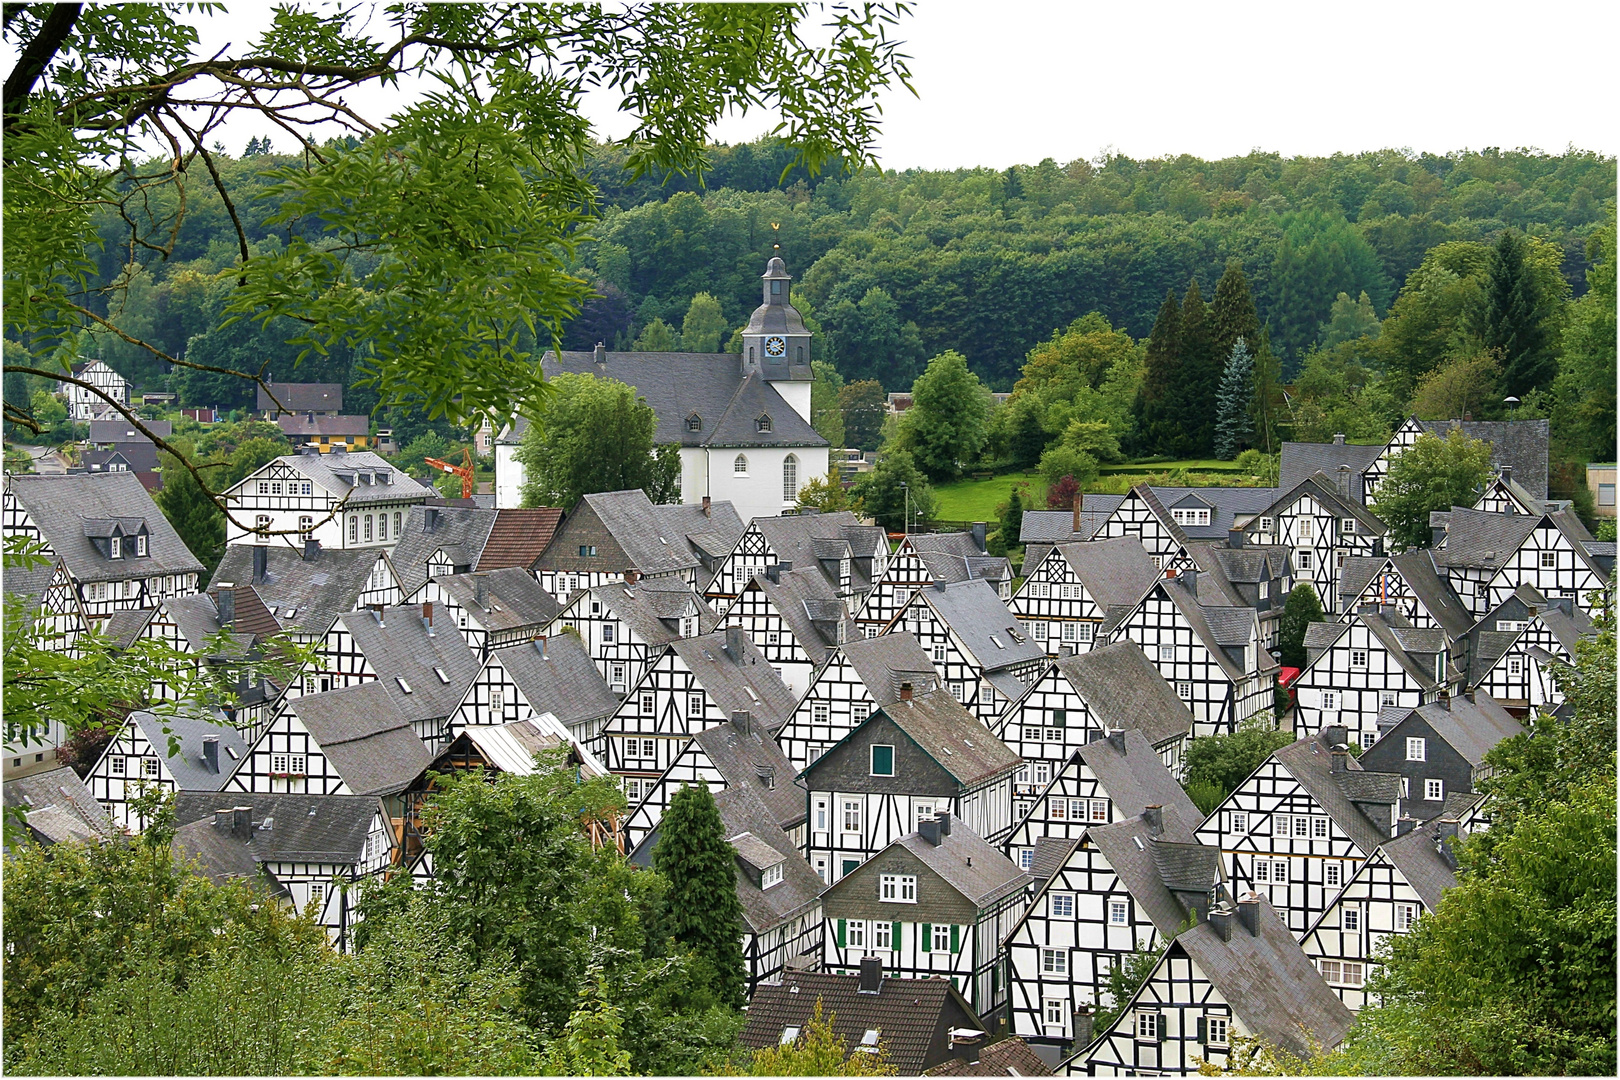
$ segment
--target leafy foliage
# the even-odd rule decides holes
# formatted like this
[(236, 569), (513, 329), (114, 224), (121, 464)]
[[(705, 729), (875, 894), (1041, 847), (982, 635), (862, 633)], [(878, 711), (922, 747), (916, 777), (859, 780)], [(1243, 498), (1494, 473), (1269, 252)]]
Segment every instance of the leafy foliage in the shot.
[(803, 1032), (793, 1042), (757, 1049), (742, 1055), (742, 1059), (710, 1075), (792, 1076), (860, 1076), (893, 1075), (898, 1071), (888, 1060), (887, 1050), (881, 1039), (875, 1052), (868, 1052), (863, 1048), (851, 1053), (846, 1040), (833, 1030), (834, 1013), (823, 1014), (823, 1001), (818, 998)]
[(669, 881), (663, 927), (678, 945), (692, 951), (702, 964), (718, 999), (737, 1008), (744, 1004), (744, 966), (739, 942), (743, 931), (742, 914), (736, 891), (735, 851), (727, 841), (721, 816), (706, 785), (690, 786), (683, 784), (673, 797), (660, 823), (658, 846), (654, 850), (654, 867)]
[(1387, 474), (1372, 497), (1371, 508), (1387, 524), (1390, 540), (1401, 549), (1427, 547), (1431, 541), (1430, 512), (1448, 511), (1454, 506), (1472, 506), (1490, 474), (1490, 445), (1481, 440), (1467, 437), (1460, 428), (1449, 431), (1444, 439), (1426, 433), (1419, 436), (1413, 446), (1391, 459)]
[(1211, 736), (1189, 741), (1186, 754), (1186, 771), (1183, 785), (1201, 811), (1207, 814), (1244, 781), (1276, 750), (1291, 743), (1293, 738), (1290, 732), (1271, 729), (1261, 724), (1248, 722), (1229, 735)]
[(910, 452), (921, 469), (934, 481), (953, 478), (961, 473), (963, 464), (974, 460), (985, 444), (991, 399), (980, 379), (968, 369), (966, 359), (960, 353), (948, 352), (931, 359), (926, 370), (912, 386), (912, 406), (902, 414), (896, 447)]
[(891, 532), (902, 532), (906, 530), (908, 512), (913, 526), (930, 521), (935, 515), (935, 497), (933, 489), (909, 452), (902, 450), (891, 450), (885, 452), (872, 470), (857, 479), (851, 490), (852, 497), (857, 501), (861, 513)]
[(1314, 587), (1310, 582), (1302, 581), (1294, 586), (1286, 600), (1283, 613), (1279, 622), (1277, 644), (1281, 653), (1280, 662), (1286, 666), (1304, 668), (1307, 658), (1303, 641), (1310, 623), (1324, 621), (1324, 612)]
[[(653, 445), (657, 419), (652, 409), (627, 384), (589, 374), (565, 373), (552, 380), (540, 413), (525, 434), (515, 458), (527, 469), (522, 501), (527, 506), (553, 505), (570, 511), (585, 494), (642, 488), (655, 503), (678, 497), (679, 457)], [(670, 461), (675, 465), (672, 484)]]
[(877, 450), (887, 407), (887, 400), (881, 383), (875, 380), (862, 380), (847, 383), (838, 391), (837, 404), (843, 415), (844, 442), (847, 446), (868, 450)]

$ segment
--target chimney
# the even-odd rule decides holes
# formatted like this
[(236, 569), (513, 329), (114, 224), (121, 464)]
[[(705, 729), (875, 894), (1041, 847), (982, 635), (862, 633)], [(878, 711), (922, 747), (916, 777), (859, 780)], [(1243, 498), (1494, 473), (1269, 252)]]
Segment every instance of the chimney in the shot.
[(788, 560), (778, 560), (776, 565), (782, 573), (790, 572), (794, 567), (793, 561)]
[(1210, 910), (1208, 917), (1209, 924), (1220, 937), (1222, 941), (1230, 941), (1231, 937), (1234, 914), (1230, 908), (1223, 907)]
[(1501, 482), (1505, 485), (1511, 482), (1512, 478), (1512, 465), (1503, 465), (1500, 469), (1500, 476)]
[(1348, 752), (1343, 749), (1335, 748), (1330, 751), (1331, 769), (1332, 774), (1344, 774), (1347, 770)]
[(434, 507), (424, 507), (424, 532), (431, 534), (436, 531), (438, 520), (438, 509)]
[(703, 495), (701, 503), (702, 513), (706, 518), (711, 516), (712, 503), (710, 495)]
[(1159, 836), (1162, 831), (1162, 804), (1150, 804), (1145, 806), (1141, 816), (1147, 825), (1150, 836)]
[(233, 810), (230, 808), (216, 808), (213, 814), (213, 824), (215, 828), (230, 830), (233, 824)]
[(987, 522), (977, 521), (971, 524), (971, 535), (975, 546), (980, 552), (987, 553)]
[(1259, 937), (1259, 929), (1260, 899), (1257, 894), (1250, 892), (1239, 900), (1237, 906), (1238, 920), (1252, 937)]
[(641, 575), (640, 570), (633, 568), (628, 568), (623, 572), (624, 580), (627, 585), (636, 585)]
[(1549, 598), (1547, 604), (1547, 609), (1561, 611), (1566, 617), (1573, 617), (1573, 598), (1568, 596), (1562, 596)]
[(218, 736), (211, 735), (203, 737), (202, 744), (202, 760), (207, 771), (213, 774), (219, 774), (219, 741)]
[(252, 833), (251, 816), (252, 810), (251, 806), (235, 806), (232, 812), (232, 834), (244, 840), (250, 840)]
[(727, 626), (725, 630), (725, 650), (734, 662), (740, 662), (743, 651), (743, 640), (744, 630), (738, 626)]
[(222, 628), (231, 628), (234, 623), (234, 587), (228, 584), (220, 586), (216, 598), (218, 621)]
[(314, 562), (319, 560), (321, 552), (320, 540), (310, 537), (304, 540), (302, 559), (307, 562)]
[(475, 602), (482, 610), (487, 610), (487, 577), (483, 574), (474, 574), (474, 582)]
[(900, 684), (899, 693), (899, 701), (911, 701), (913, 697), (913, 684), (908, 681), (904, 681)]
[(774, 563), (766, 566), (765, 573), (767, 580), (774, 584), (780, 584), (781, 571), (779, 563)]
[(1184, 570), (1181, 575), (1183, 582), (1196, 602), (1198, 595), (1198, 569), (1195, 565)]
[(1342, 433), (1336, 433), (1333, 437), (1333, 445), (1337, 446), (1341, 446), (1345, 445), (1346, 436)]
[(430, 631), (433, 624), (433, 605), (431, 601), (423, 601), (421, 608), (421, 615), (422, 619), (427, 625)]
[(1125, 754), (1124, 728), (1114, 728), (1107, 731), (1107, 740), (1112, 748), (1119, 753)]
[(546, 637), (543, 635), (535, 637), (534, 641), (537, 652), (542, 659), (546, 659)]
[(1091, 1005), (1079, 1005), (1075, 1010), (1073, 1019), (1074, 1041), (1074, 1047), (1084, 1047), (1091, 1042), (1094, 1029), (1095, 1017)]
[(1322, 729), (1321, 736), (1322, 741), (1330, 748), (1346, 745), (1348, 737), (1348, 729), (1343, 725), (1328, 725)]
[(745, 737), (751, 736), (751, 713), (746, 710), (735, 710), (730, 713), (731, 722), (737, 733)]
[(938, 818), (921, 820), (917, 826), (917, 831), (926, 842), (933, 846), (939, 846), (941, 835), (941, 824)]
[(1245, 539), (1245, 534), (1242, 530), (1234, 526), (1228, 529), (1228, 547), (1234, 549), (1239, 549), (1244, 547)]
[(948, 836), (951, 832), (951, 816), (948, 812), (940, 811), (936, 816), (940, 826), (940, 832), (941, 836)]
[(314, 420), (314, 411), (306, 411), (306, 423), (313, 424)]
[(883, 976), (883, 968), (881, 959), (875, 956), (868, 956), (861, 958), (858, 991), (865, 994), (876, 994), (880, 992)]
[(1459, 822), (1455, 819), (1440, 819), (1431, 835), (1438, 853), (1451, 869), (1456, 870), (1459, 864), (1453, 846), (1458, 838)]
[(252, 548), (253, 562), (253, 571), (252, 584), (264, 584), (267, 574), (268, 546), (259, 545)]
[(599, 341), (594, 348), (593, 355), (594, 363), (600, 368), (605, 368), (606, 362), (606, 354), (605, 343)]
[(1395, 831), (1395, 836), (1399, 837), (1408, 834), (1418, 823), (1416, 820), (1403, 814), (1396, 822)]
[(1082, 533), (1083, 494), (1077, 491), (1072, 504), (1072, 511), (1071, 532), (1078, 535)]

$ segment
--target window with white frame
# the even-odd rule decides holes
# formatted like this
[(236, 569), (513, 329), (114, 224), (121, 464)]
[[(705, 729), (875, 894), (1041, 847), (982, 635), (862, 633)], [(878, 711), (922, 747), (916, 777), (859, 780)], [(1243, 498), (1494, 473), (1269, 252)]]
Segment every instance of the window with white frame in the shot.
[(1087, 821), (1106, 823), (1109, 819), (1109, 801), (1105, 799), (1092, 799), (1086, 800), (1087, 812)]
[(1294, 562), (1296, 570), (1301, 571), (1309, 571), (1312, 567), (1312, 551), (1302, 549), (1295, 552)]
[[(951, 926), (947, 924), (933, 924), (933, 952), (951, 952)], [(1062, 958), (1066, 961), (1066, 955)]]
[(1177, 682), (1176, 687), (1177, 697), (1184, 701), (1190, 701), (1193, 696), (1193, 684), (1190, 682)]
[(782, 882), (784, 878), (784, 863), (779, 863), (765, 868), (762, 873), (761, 886), (762, 890), (767, 889)]
[(826, 800), (818, 799), (815, 803), (815, 823), (814, 827), (816, 831), (826, 831), (828, 826), (828, 805)]
[(1229, 1018), (1221, 1016), (1205, 1016), (1206, 1038), (1209, 1045), (1222, 1046), (1228, 1044)]
[(1027, 871), (1032, 868), (1033, 862), (1034, 849), (1030, 848), (1019, 848), (1015, 850), (1015, 861), (1020, 869)]
[(1146, 1011), (1139, 1011), (1136, 1015), (1135, 1035), (1137, 1039), (1147, 1041), (1158, 1041), (1160, 1025), (1160, 1016), (1158, 1012)]
[(870, 717), (871, 703), (863, 702), (851, 704), (851, 718), (853, 722), (857, 724), (864, 722)]
[(288, 771), (288, 757), (284, 754), (271, 754), (271, 771), (272, 775), (285, 775)]
[(1072, 627), (1075, 632), (1075, 640), (1080, 643), (1090, 643), (1094, 641), (1095, 625), (1090, 622), (1081, 622), (1079, 623), (1066, 624), (1066, 627)]
[(1158, 649), (1159, 662), (1164, 663), (1172, 663), (1175, 659), (1175, 648), (1171, 645), (1160, 645)]
[(1408, 737), (1405, 741), (1405, 760), (1421, 762), (1426, 760), (1426, 738), (1420, 737)]
[(1353, 669), (1365, 669), (1368, 665), (1368, 652), (1364, 649), (1352, 649), (1350, 652), (1350, 664)]
[(1338, 985), (1356, 987), (1363, 985), (1363, 964), (1356, 962), (1321, 959), (1320, 965), (1323, 978), (1331, 985)]
[(1325, 690), (1321, 692), (1321, 709), (1325, 711), (1330, 711), (1337, 710), (1339, 706), (1338, 692), (1334, 691)]
[(1361, 911), (1359, 907), (1354, 905), (1345, 905), (1342, 909), (1341, 922), (1343, 931), (1359, 933), (1361, 925)]
[(1249, 815), (1245, 812), (1231, 812), (1230, 819), (1230, 829), (1235, 833), (1246, 833), (1248, 830), (1248, 821)]
[(643, 792), (643, 781), (639, 778), (625, 778), (624, 788), (627, 800), (632, 806), (641, 800)]
[(844, 833), (861, 833), (861, 811), (862, 805), (859, 800), (845, 800), (842, 805), (843, 809), (842, 825)]
[(1066, 950), (1051, 948), (1042, 948), (1041, 953), (1043, 974), (1062, 975), (1068, 973), (1068, 958)]
[(891, 903), (917, 903), (917, 878), (913, 875), (881, 874), (880, 879), (880, 901)]
[(1063, 999), (1048, 998), (1044, 999), (1043, 1010), (1043, 1025), (1050, 1027), (1061, 1027), (1064, 1023), (1066, 1003)]
[(114, 756), (109, 759), (110, 774), (115, 777), (121, 777), (126, 776), (126, 771), (127, 765), (125, 756)]
[(687, 717), (694, 718), (702, 717), (704, 713), (704, 695), (700, 693), (688, 693), (687, 698)]
[(1509, 678), (1518, 679), (1522, 677), (1524, 668), (1523, 663), (1523, 658), (1518, 656), (1509, 656), (1507, 664), (1507, 671)]
[(1335, 863), (1327, 863), (1324, 868), (1324, 885), (1331, 887), (1337, 887), (1341, 885), (1341, 868), (1339, 864)]
[(1108, 900), (1108, 924), (1113, 925), (1127, 925), (1129, 921), (1129, 906), (1127, 901), (1120, 899)]
[(1314, 520), (1308, 516), (1299, 517), (1297, 529), (1299, 537), (1303, 539), (1309, 539), (1313, 538), (1314, 532)]
[(1263, 516), (1259, 518), (1259, 527), (1260, 531), (1268, 533), (1272, 532), (1274, 528), (1274, 518)]
[(1030, 630), (1032, 638), (1037, 641), (1043, 641), (1047, 640), (1047, 624), (1044, 622), (1036, 622), (1031, 625)]
[(291, 755), (289, 763), (289, 771), (291, 775), (298, 776), (303, 776), (307, 774), (307, 757), (304, 755)]
[(1329, 839), (1329, 819), (1321, 814), (1310, 817), (1311, 839)]
[(748, 471), (748, 463), (745, 455), (739, 454), (734, 458), (733, 469), (735, 475), (747, 475)]
[(866, 925), (865, 920), (849, 920), (846, 925), (846, 942), (849, 947), (858, 948), (864, 948), (866, 943), (865, 937)]
[(1049, 907), (1050, 917), (1057, 918), (1069, 919), (1074, 917), (1075, 903), (1075, 897), (1073, 893), (1063, 892), (1056, 892), (1049, 895)]
[(1380, 708), (1395, 707), (1398, 703), (1397, 694), (1393, 691), (1380, 691)]
[(1288, 860), (1280, 859), (1265, 859), (1261, 858), (1255, 860), (1255, 869), (1254, 878), (1257, 883), (1286, 884), (1289, 880)]
[(1442, 779), (1428, 778), (1425, 782), (1425, 801), (1442, 801), (1444, 797), (1444, 783)]
[(627, 668), (625, 664), (621, 662), (610, 663), (610, 685), (621, 690), (626, 682), (627, 672)]
[(1051, 763), (1044, 761), (1039, 761), (1034, 764), (1034, 770), (1033, 777), (1035, 785), (1044, 787), (1051, 779)]
[(892, 949), (892, 934), (893, 924), (886, 921), (878, 921), (873, 923), (873, 947), (877, 949), (888, 950)]
[(1418, 918), (1418, 908), (1416, 904), (1406, 903), (1395, 903), (1393, 913), (1393, 927), (1396, 932), (1410, 932)]
[(830, 722), (830, 703), (823, 701), (812, 702), (811, 717), (813, 723), (826, 724)]
[(1540, 553), (1540, 567), (1546, 569), (1557, 567), (1557, 553), (1554, 551), (1544, 551)]
[(788, 502), (796, 500), (798, 495), (798, 460), (795, 455), (790, 454), (784, 459), (783, 468), (783, 501)]

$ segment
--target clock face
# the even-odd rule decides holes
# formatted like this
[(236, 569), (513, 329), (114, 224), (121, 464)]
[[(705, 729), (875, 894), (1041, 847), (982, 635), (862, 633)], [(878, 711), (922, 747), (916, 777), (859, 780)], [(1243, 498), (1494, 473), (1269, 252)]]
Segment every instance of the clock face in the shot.
[(765, 339), (764, 346), (765, 355), (773, 357), (784, 357), (787, 349), (785, 338), (781, 336), (772, 336)]

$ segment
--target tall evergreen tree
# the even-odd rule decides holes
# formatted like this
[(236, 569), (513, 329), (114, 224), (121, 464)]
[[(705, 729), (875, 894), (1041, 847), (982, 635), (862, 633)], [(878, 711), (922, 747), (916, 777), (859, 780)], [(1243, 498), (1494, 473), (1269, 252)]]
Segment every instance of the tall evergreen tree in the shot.
[[(204, 566), (204, 580), (210, 577), (222, 556), (225, 542), (225, 517), (218, 505), (198, 483), (194, 475), (170, 454), (160, 454), (163, 486), (154, 496), (154, 501), (192, 553)], [(213, 485), (223, 488), (221, 468), (204, 472)]]
[(1550, 313), (1526, 261), (1528, 243), (1518, 230), (1509, 229), (1501, 235), (1490, 256), (1484, 336), (1484, 344), (1501, 352), (1503, 367), (1503, 391), (1505, 395), (1520, 397), (1550, 382), (1557, 371), (1548, 322)]
[(1179, 456), (1200, 457), (1212, 452), (1214, 429), (1214, 406), (1225, 359), (1215, 353), (1211, 315), (1194, 278), (1190, 283), (1182, 304), (1180, 346), (1181, 374), (1176, 387), (1176, 414), (1180, 425)]
[(1211, 306), (1212, 332), (1214, 355), (1224, 360), (1231, 356), (1234, 344), (1241, 338), (1252, 347), (1257, 343), (1260, 326), (1250, 287), (1239, 260), (1229, 259), (1217, 284)]
[(668, 880), (666, 930), (669, 936), (692, 952), (711, 969), (712, 987), (718, 1000), (739, 1008), (744, 1004), (744, 969), (740, 942), (743, 931), (742, 913), (735, 882), (735, 851), (727, 841), (722, 819), (706, 784), (693, 787), (684, 784), (673, 797), (661, 821), (659, 842), (654, 850), (654, 868)]
[(1144, 379), (1136, 404), (1138, 434), (1144, 450), (1151, 454), (1171, 454), (1177, 421), (1171, 412), (1180, 371), (1180, 304), (1173, 289), (1168, 291), (1147, 342)]
[(1283, 665), (1304, 668), (1307, 659), (1304, 641), (1310, 623), (1323, 621), (1325, 617), (1320, 601), (1314, 588), (1310, 582), (1301, 581), (1290, 591), (1278, 627), (1278, 646), (1281, 653), (1280, 661)]
[(1244, 337), (1239, 336), (1232, 346), (1220, 386), (1217, 403), (1217, 416), (1214, 444), (1215, 455), (1225, 461), (1235, 458), (1253, 430), (1250, 417), (1253, 394), (1252, 380), (1254, 363)]

